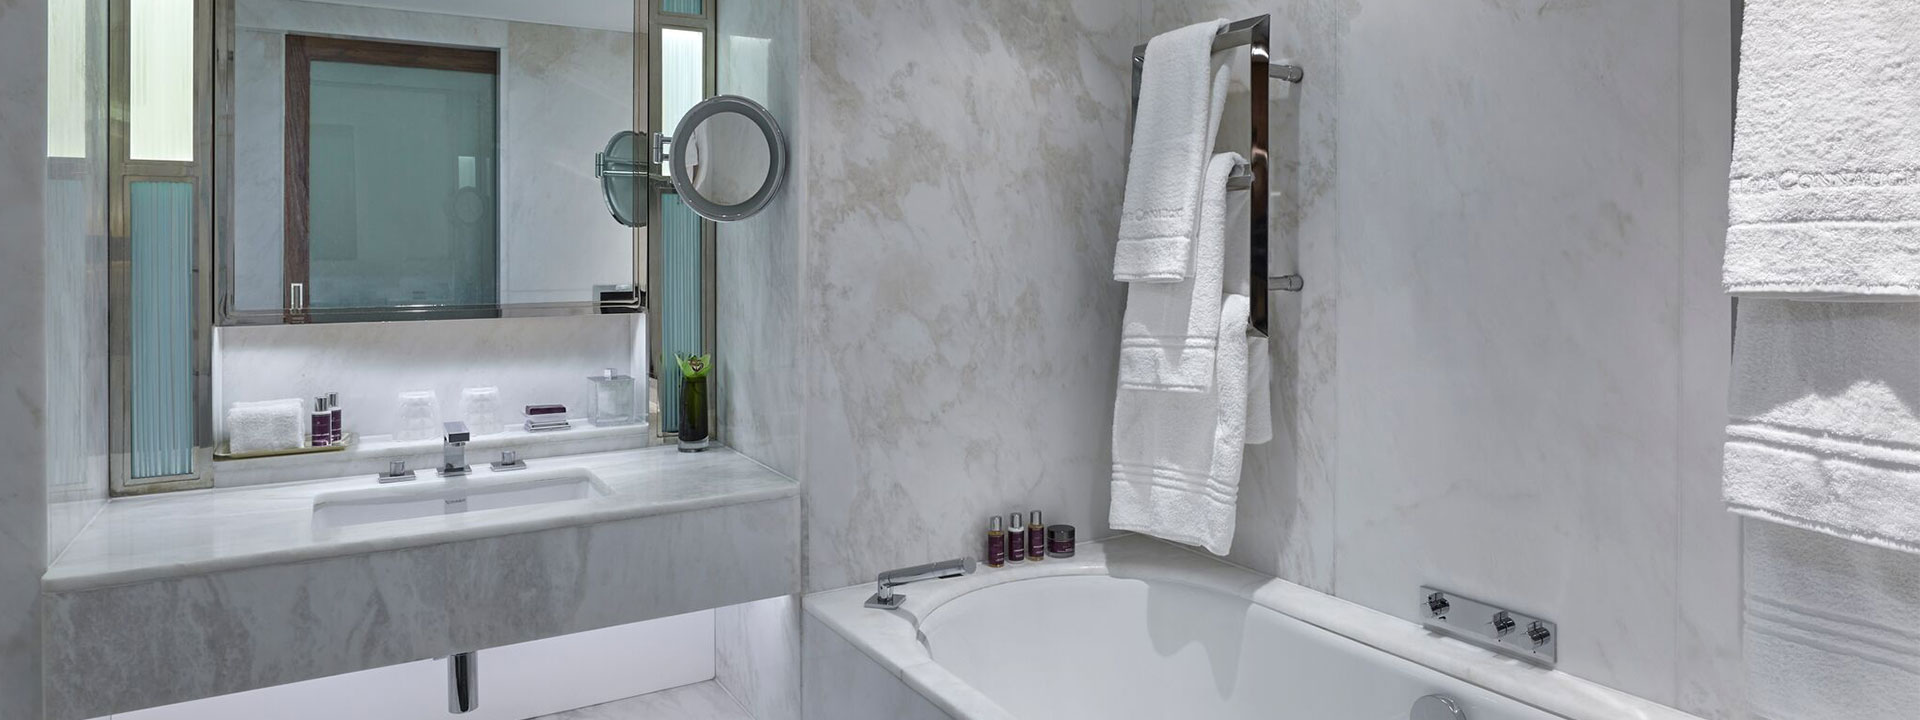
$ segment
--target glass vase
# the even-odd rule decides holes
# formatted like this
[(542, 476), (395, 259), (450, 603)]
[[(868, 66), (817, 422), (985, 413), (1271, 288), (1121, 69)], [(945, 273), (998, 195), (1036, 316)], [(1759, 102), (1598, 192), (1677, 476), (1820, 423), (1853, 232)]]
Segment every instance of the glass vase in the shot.
[(681, 414), (678, 432), (678, 447), (683, 452), (697, 452), (705, 450), (709, 445), (709, 421), (707, 397), (707, 377), (683, 377), (681, 397)]

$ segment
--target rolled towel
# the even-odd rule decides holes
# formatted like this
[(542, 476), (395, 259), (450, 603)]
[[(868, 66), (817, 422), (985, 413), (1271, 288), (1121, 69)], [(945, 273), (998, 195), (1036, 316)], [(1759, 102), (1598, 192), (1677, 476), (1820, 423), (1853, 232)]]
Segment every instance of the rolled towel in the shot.
[(304, 445), (304, 434), (308, 418), (303, 402), (295, 398), (259, 402), (241, 402), (232, 404), (226, 413), (225, 426), (229, 439), (229, 451), (236, 454), (297, 449)]
[(1745, 8), (1723, 283), (1729, 293), (1804, 299), (1851, 299), (1920, 300), (1920, 43), (1920, 3), (1913, 0), (1749, 0)]
[(1114, 269), (1116, 281), (1142, 283), (1176, 283), (1193, 276), (1193, 244), (1200, 229), (1204, 178), (1225, 105), (1230, 74), (1224, 64), (1213, 63), (1212, 40), (1225, 20), (1213, 20), (1165, 33), (1149, 41), (1140, 78), (1138, 109), (1134, 127)]

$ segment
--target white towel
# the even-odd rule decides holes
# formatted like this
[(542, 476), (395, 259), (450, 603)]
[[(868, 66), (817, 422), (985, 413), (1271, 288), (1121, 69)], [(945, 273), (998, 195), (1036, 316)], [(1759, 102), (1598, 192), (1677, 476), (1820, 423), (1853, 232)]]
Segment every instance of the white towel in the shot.
[[(1237, 495), (1245, 445), (1247, 365), (1244, 352), (1221, 352), (1214, 392), (1120, 390), (1116, 404), (1109, 526), (1116, 530), (1139, 532), (1175, 542), (1203, 547), (1219, 556), (1229, 554), (1235, 530)], [(1247, 332), (1247, 297), (1229, 294), (1223, 301), (1218, 336), (1220, 343), (1243, 342)]]
[(296, 398), (278, 400), (257, 402), (240, 402), (232, 404), (226, 413), (224, 426), (229, 438), (229, 452), (236, 454), (297, 449), (303, 446), (310, 417), (302, 401)]
[(1753, 299), (1740, 303), (1733, 366), (1730, 416), (1725, 447), (1724, 494), (1731, 509), (1737, 513), (1889, 548), (1920, 553), (1920, 306), (1903, 303), (1835, 303)]
[(1115, 279), (1122, 282), (1175, 283), (1192, 276), (1193, 243), (1200, 229), (1203, 175), (1213, 149), (1227, 95), (1229, 72), (1225, 64), (1214, 64), (1211, 42), (1225, 20), (1214, 20), (1167, 32), (1149, 41), (1141, 77), (1121, 222), (1115, 254)]
[(1260, 445), (1272, 441), (1273, 431), (1271, 397), (1271, 362), (1268, 338), (1249, 334), (1248, 341), (1247, 389), (1248, 393), (1245, 445)]
[(1116, 393), (1110, 526), (1200, 546), (1223, 556), (1231, 547), (1247, 416), (1247, 297), (1237, 294), (1222, 295), (1227, 238), (1236, 231), (1244, 235), (1244, 213), (1230, 210), (1226, 180), (1240, 156), (1225, 152), (1209, 162), (1201, 233), (1195, 248), (1195, 276), (1176, 285), (1131, 283), (1123, 326), (1120, 378)]
[(1209, 191), (1202, 210), (1202, 231), (1198, 237), (1192, 277), (1178, 283), (1130, 283), (1123, 322), (1118, 383), (1121, 389), (1207, 391), (1211, 389), (1217, 361), (1217, 331), (1219, 326), (1228, 237), (1246, 234), (1228, 219), (1243, 217), (1243, 213), (1229, 211), (1229, 201), (1244, 205), (1244, 194), (1225, 191), (1228, 176), (1241, 159), (1237, 154), (1223, 153), (1210, 160), (1205, 182)]
[(1744, 523), (1745, 593), (1744, 652), (1754, 717), (1784, 720), (1913, 720), (1920, 707), (1920, 558), (1763, 522)]
[(1920, 3), (1913, 0), (1749, 0), (1745, 10), (1724, 278), (1728, 292), (1763, 296), (1914, 298), (1920, 295), (1920, 42)]

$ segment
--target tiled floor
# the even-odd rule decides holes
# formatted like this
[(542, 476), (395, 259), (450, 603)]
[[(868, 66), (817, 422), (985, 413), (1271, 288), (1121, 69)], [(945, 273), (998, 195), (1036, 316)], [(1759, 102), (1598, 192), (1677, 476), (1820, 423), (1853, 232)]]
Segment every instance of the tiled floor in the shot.
[(753, 720), (752, 716), (713, 680), (548, 716), (536, 720)]

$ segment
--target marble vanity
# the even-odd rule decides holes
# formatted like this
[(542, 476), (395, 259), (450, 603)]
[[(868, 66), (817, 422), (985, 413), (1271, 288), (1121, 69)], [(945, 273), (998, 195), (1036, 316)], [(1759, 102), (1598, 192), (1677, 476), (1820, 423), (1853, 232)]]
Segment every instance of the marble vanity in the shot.
[(726, 448), (686, 455), (671, 446), (530, 460), (528, 470), (495, 474), (479, 462), (465, 484), (494, 488), (574, 487), (577, 498), (538, 497), (514, 507), (384, 520), (326, 521), (321, 508), (347, 501), (386, 501), (388, 493), (441, 497), (449, 483), (427, 470), (412, 482), (379, 486), (372, 475), (113, 500), (53, 564), (43, 579), (48, 718), (73, 720), (617, 625), (797, 592), (799, 501), (796, 483)]

